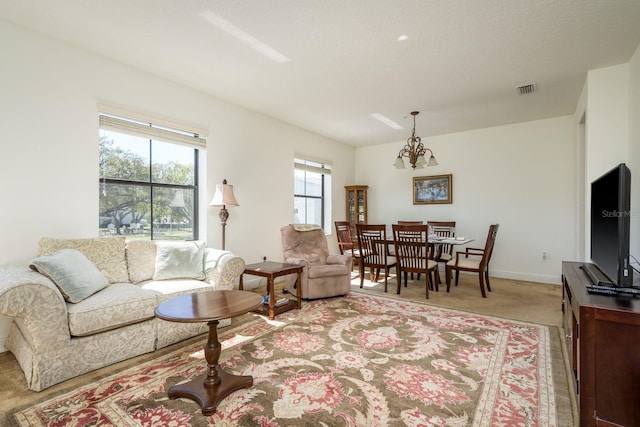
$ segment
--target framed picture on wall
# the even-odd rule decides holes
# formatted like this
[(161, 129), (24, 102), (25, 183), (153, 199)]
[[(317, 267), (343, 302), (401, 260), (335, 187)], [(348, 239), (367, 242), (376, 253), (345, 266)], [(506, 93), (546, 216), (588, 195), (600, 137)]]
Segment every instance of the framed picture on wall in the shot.
[(440, 175), (420, 177), (413, 177), (413, 204), (452, 204), (452, 174), (447, 175)]

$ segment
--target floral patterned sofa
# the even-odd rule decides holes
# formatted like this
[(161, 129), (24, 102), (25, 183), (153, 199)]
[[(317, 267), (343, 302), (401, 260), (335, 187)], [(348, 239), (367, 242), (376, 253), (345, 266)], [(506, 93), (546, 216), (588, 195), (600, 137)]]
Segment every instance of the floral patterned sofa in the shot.
[[(125, 241), (124, 237), (102, 237), (89, 239), (40, 239), (40, 255), (28, 266), (0, 266), (0, 314), (14, 318), (5, 345), (15, 356), (24, 373), (29, 390), (39, 391), (73, 377), (135, 356), (155, 350), (207, 331), (206, 323), (180, 323), (164, 321), (155, 317), (155, 309), (159, 303), (178, 295), (198, 291), (232, 289), (244, 268), (244, 260), (230, 252), (208, 248), (201, 242)], [(230, 321), (226, 319), (220, 326), (228, 326)], [(90, 282), (93, 289), (84, 284)]]

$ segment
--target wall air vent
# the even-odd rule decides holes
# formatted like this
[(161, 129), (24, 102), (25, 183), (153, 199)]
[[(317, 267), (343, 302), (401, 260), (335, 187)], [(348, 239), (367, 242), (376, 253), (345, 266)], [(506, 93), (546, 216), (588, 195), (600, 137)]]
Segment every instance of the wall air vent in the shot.
[(519, 95), (525, 95), (534, 93), (536, 89), (536, 83), (529, 83), (531, 84), (522, 85), (517, 87), (517, 88)]

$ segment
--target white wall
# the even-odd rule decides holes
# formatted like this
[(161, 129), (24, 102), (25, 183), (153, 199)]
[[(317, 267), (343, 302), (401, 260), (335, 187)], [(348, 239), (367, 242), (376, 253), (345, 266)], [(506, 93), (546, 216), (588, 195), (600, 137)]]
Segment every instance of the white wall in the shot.
[(589, 71), (587, 78), (587, 104), (586, 141), (586, 164), (587, 182), (591, 182), (620, 163), (627, 162), (629, 151), (629, 64), (615, 66)]
[[(213, 197), (214, 184), (226, 178), (234, 187), (240, 206), (231, 208), (227, 229), (227, 248), (242, 255), (248, 262), (259, 261), (264, 255), (274, 260), (281, 256), (279, 227), (291, 222), (293, 214), (293, 154), (305, 154), (333, 162), (334, 207), (336, 219), (344, 218), (343, 187), (353, 181), (354, 148), (232, 105), (177, 84), (105, 59), (97, 55), (59, 43), (0, 21), (0, 43), (6, 59), (0, 69), (2, 88), (0, 139), (0, 169), (2, 200), (15, 202), (16, 209), (0, 209), (0, 222), (5, 225), (0, 254), (3, 264), (26, 263), (37, 253), (38, 239), (43, 236), (70, 237), (96, 236), (98, 203), (97, 132), (96, 103), (104, 103), (180, 122), (192, 123), (210, 130), (206, 155), (207, 177), (204, 203)], [(218, 209), (206, 207), (208, 213), (205, 238), (213, 246), (219, 246), (221, 241)]]
[[(233, 185), (240, 207), (231, 207), (226, 236), (226, 248), (243, 257), (248, 263), (261, 261), (264, 255), (273, 260), (282, 260), (280, 228), (293, 220), (293, 154), (303, 154), (331, 161), (333, 165), (332, 181), (334, 188), (332, 199), (334, 220), (344, 219), (344, 186), (353, 182), (354, 148), (222, 101), (199, 92), (20, 28), (0, 20), (0, 51), (4, 53), (0, 74), (0, 198), (3, 202), (0, 217), (3, 232), (0, 247), (0, 264), (26, 264), (37, 255), (39, 239), (44, 236), (67, 238), (93, 237), (97, 235), (98, 203), (98, 129), (96, 103), (103, 103), (209, 129), (205, 183), (202, 202), (206, 205), (213, 196), (214, 184), (225, 178)], [(221, 231), (217, 208), (203, 206), (205, 231), (200, 237), (214, 247), (220, 247)], [(11, 320), (4, 318), (0, 320), (0, 352)], [(335, 238), (331, 235), (330, 243), (337, 252)]]
[[(574, 226), (575, 204), (575, 134), (572, 115), (556, 118), (439, 136), (421, 139), (426, 147), (432, 148), (440, 165), (414, 171), (410, 168), (398, 170), (391, 165), (405, 142), (400, 142), (358, 149), (356, 153), (356, 184), (369, 184), (369, 222), (390, 224), (399, 220), (455, 220), (457, 235), (476, 239), (475, 245), (483, 246), (490, 223), (500, 223), (493, 260), (491, 275), (538, 282), (560, 283), (561, 260), (573, 258), (576, 238)], [(453, 174), (453, 203), (441, 205), (413, 205), (412, 177)], [(542, 259), (543, 250), (549, 253), (547, 260)]]
[[(585, 200), (590, 200), (590, 182), (619, 163), (626, 162), (632, 172), (632, 188), (640, 188), (640, 46), (629, 63), (590, 71), (576, 109), (576, 115), (422, 139), (426, 146), (433, 149), (440, 165), (416, 171), (395, 169), (390, 165), (405, 141), (358, 149), (356, 155), (356, 183), (369, 185), (370, 221), (389, 224), (400, 219), (457, 220), (457, 233), (483, 242), (489, 222), (497, 222), (501, 225), (492, 262), (492, 275), (540, 282), (559, 283), (562, 260), (586, 260), (589, 256), (589, 216)], [(453, 205), (412, 205), (411, 177), (453, 173)], [(631, 254), (640, 259), (640, 191), (632, 191)], [(542, 250), (550, 253), (546, 261), (541, 259)], [(489, 162), (489, 168), (483, 167), (484, 162)]]
[[(591, 198), (590, 183), (620, 163), (626, 163), (631, 170), (632, 180), (632, 197), (631, 204), (632, 216), (631, 243), (630, 250), (632, 255), (640, 258), (637, 213), (640, 200), (637, 195), (640, 187), (640, 164), (638, 160), (639, 152), (638, 110), (640, 102), (640, 67), (638, 63), (640, 55), (637, 50), (630, 63), (589, 71), (581, 98), (585, 100), (583, 106), (586, 115), (583, 182), (584, 202), (578, 208), (583, 210), (585, 221), (583, 245), (584, 261), (590, 261), (590, 207), (589, 202)], [(635, 93), (632, 89), (635, 83)]]
[(640, 45), (629, 63), (629, 151), (628, 164), (632, 172), (632, 184), (631, 207), (632, 212), (631, 221), (631, 242), (630, 251), (636, 258), (640, 259)]
[[(561, 259), (574, 259), (576, 236), (576, 127), (570, 116), (423, 139), (433, 149), (441, 165), (418, 172), (394, 169), (391, 165), (403, 142), (355, 149), (157, 77), (0, 21), (0, 50), (4, 53), (0, 72), (0, 199), (5, 202), (0, 212), (3, 234), (0, 246), (0, 264), (26, 264), (37, 254), (39, 237), (95, 237), (98, 212), (97, 123), (96, 104), (100, 102), (210, 129), (206, 158), (206, 185), (202, 190), (204, 203), (212, 198), (214, 185), (225, 178), (234, 186), (240, 207), (230, 207), (226, 247), (252, 263), (265, 257), (281, 260), (280, 226), (292, 221), (293, 158), (296, 153), (333, 162), (333, 220), (344, 219), (344, 185), (365, 184), (370, 185), (370, 222), (390, 223), (400, 219), (453, 219), (458, 221), (457, 233), (484, 242), (489, 223), (501, 223), (491, 274), (525, 280), (559, 283)], [(585, 108), (598, 124), (586, 139), (600, 139), (605, 145), (626, 135), (629, 148), (614, 147), (610, 162), (622, 155), (631, 164), (640, 165), (640, 119), (640, 55), (637, 51), (630, 65), (590, 72)], [(453, 173), (453, 205), (412, 205), (412, 176)], [(218, 246), (221, 239), (217, 209), (204, 206), (203, 237), (212, 246)], [(10, 319), (0, 319), (0, 351)], [(633, 167), (634, 187), (639, 188), (640, 169)], [(625, 81), (631, 94), (625, 102), (623, 85), (618, 79)], [(632, 248), (638, 249), (640, 239), (632, 238)], [(541, 256), (542, 250), (550, 254), (545, 263)], [(596, 173), (597, 166), (591, 165), (589, 173)], [(333, 235), (329, 243), (337, 250)]]

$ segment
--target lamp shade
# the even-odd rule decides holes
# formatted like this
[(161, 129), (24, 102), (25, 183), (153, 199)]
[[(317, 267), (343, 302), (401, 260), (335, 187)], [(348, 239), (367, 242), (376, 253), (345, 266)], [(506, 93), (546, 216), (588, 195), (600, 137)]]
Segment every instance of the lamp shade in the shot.
[(225, 179), (222, 184), (217, 184), (214, 196), (209, 205), (216, 207), (231, 205), (229, 206), (239, 206), (233, 192), (233, 185), (229, 185)]
[(170, 202), (170, 207), (175, 208), (183, 208), (185, 207), (184, 194), (182, 189), (177, 189), (175, 193), (174, 197), (171, 203)]
[(398, 169), (404, 169), (405, 167), (404, 163), (401, 157), (399, 156), (398, 156), (395, 161), (393, 165), (394, 166)]

